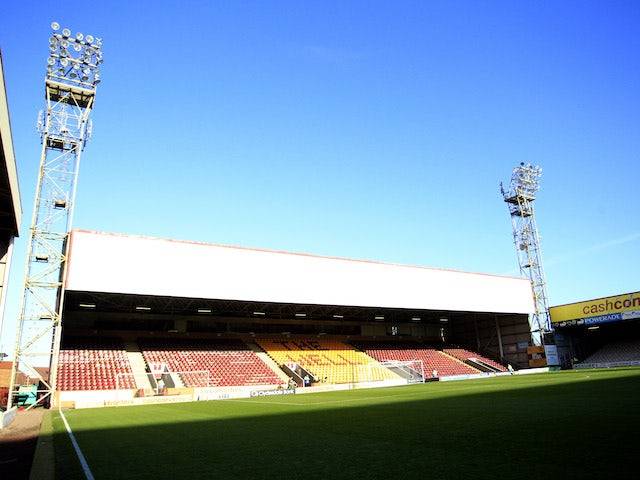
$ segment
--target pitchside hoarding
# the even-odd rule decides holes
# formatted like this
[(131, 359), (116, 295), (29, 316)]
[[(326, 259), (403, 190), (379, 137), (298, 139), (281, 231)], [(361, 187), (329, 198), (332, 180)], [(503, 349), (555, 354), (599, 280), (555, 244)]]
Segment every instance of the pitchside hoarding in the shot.
[(578, 325), (593, 325), (631, 319), (640, 318), (640, 292), (636, 292), (616, 296), (601, 298), (587, 301), (553, 307), (549, 309), (552, 323), (557, 326)]

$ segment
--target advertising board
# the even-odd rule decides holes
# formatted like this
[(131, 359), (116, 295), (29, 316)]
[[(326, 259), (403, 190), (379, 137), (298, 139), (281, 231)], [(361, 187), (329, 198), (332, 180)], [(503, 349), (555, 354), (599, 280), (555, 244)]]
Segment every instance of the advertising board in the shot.
[(626, 294), (563, 305), (552, 307), (549, 310), (552, 323), (558, 326), (583, 325), (591, 325), (640, 318), (640, 292), (636, 292)]

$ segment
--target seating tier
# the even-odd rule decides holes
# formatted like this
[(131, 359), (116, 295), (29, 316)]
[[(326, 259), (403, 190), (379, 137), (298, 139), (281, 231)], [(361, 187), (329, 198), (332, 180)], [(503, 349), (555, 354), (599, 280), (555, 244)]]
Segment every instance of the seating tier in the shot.
[(314, 376), (316, 381), (327, 383), (354, 383), (398, 379), (397, 375), (384, 367), (364, 352), (358, 351), (348, 344), (334, 340), (303, 338), (290, 339), (286, 338), (262, 338), (255, 340), (271, 357), (274, 361), (280, 365), (298, 364)]
[(131, 368), (122, 343), (114, 339), (72, 339), (64, 342), (59, 354), (57, 378), (57, 389), (64, 391), (93, 390), (112, 390), (118, 388), (126, 389), (135, 388), (135, 384), (132, 376), (118, 374), (131, 374)]
[(588, 357), (582, 363), (586, 364), (591, 363), (611, 363), (634, 362), (640, 361), (640, 340), (629, 340), (627, 341), (622, 341), (612, 342), (605, 345)]
[(378, 361), (405, 361), (422, 360), (426, 379), (433, 376), (433, 370), (437, 372), (437, 377), (480, 373), (479, 371), (457, 360), (450, 357), (439, 350), (411, 342), (362, 342), (353, 344)]
[(139, 344), (144, 358), (147, 363), (165, 363), (171, 372), (197, 372), (204, 371), (208, 372), (208, 377), (200, 373), (187, 373), (181, 374), (181, 379), (186, 387), (273, 385), (282, 383), (278, 376), (253, 352), (243, 342), (237, 341), (216, 340), (208, 341), (184, 341), (169, 339), (155, 339), (151, 340), (139, 339)]
[(504, 366), (497, 362), (487, 357), (481, 355), (472, 351), (461, 348), (448, 348), (443, 351), (450, 355), (461, 360), (472, 360), (476, 359), (497, 369), (502, 372), (506, 372), (507, 370)]

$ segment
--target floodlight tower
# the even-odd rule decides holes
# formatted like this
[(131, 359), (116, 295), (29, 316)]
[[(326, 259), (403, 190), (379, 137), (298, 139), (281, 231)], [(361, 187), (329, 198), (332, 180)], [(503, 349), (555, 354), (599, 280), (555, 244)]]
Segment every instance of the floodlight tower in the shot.
[[(39, 401), (46, 402), (56, 389), (57, 363), (61, 331), (62, 291), (67, 239), (71, 228), (81, 154), (91, 134), (92, 126), (89, 117), (93, 107), (97, 86), (100, 81), (99, 67), (102, 62), (101, 39), (79, 33), (74, 34), (67, 28), (60, 30), (60, 25), (54, 21), (51, 25), (53, 32), (49, 40), (49, 54), (45, 79), (45, 110), (38, 116), (38, 130), (41, 136), (41, 157), (27, 250), (24, 289), (18, 322), (9, 398), (10, 405), (17, 386), (17, 375), (20, 370), (41, 381)], [(45, 378), (35, 367), (50, 366), (49, 378)]]
[(548, 311), (548, 298), (546, 290), (546, 281), (542, 263), (540, 240), (537, 227), (534, 207), (534, 203), (539, 186), (539, 180), (542, 174), (542, 168), (529, 164), (522, 163), (513, 170), (509, 187), (506, 191), (500, 183), (501, 192), (506, 203), (511, 217), (514, 241), (518, 258), (520, 273), (530, 279), (533, 291), (535, 306), (535, 312), (530, 319), (531, 330), (534, 343), (541, 345), (544, 341), (544, 332), (550, 330), (550, 321)]

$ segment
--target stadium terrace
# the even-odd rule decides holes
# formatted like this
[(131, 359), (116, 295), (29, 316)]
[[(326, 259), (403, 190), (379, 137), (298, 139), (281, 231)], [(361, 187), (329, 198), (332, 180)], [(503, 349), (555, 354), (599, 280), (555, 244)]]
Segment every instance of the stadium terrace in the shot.
[(516, 367), (528, 366), (529, 314), (533, 308), (530, 285), (526, 279), (366, 261), (79, 230), (74, 230), (70, 237), (64, 286), (62, 332), (56, 349), (53, 372), (57, 385), (53, 403), (70, 408), (255, 396), (256, 392), (295, 388), (311, 391), (397, 385), (449, 378), (471, 377), (506, 372), (508, 363)]
[(554, 337), (559, 355), (565, 368), (604, 368), (640, 365), (640, 292), (634, 292), (551, 307), (550, 315), (554, 328)]

